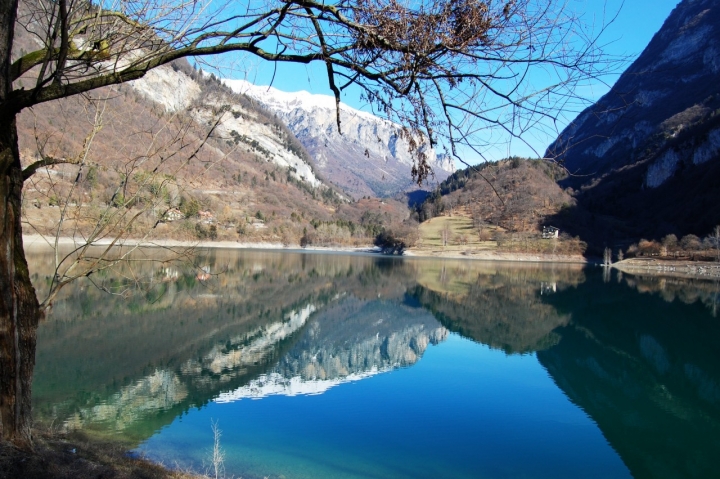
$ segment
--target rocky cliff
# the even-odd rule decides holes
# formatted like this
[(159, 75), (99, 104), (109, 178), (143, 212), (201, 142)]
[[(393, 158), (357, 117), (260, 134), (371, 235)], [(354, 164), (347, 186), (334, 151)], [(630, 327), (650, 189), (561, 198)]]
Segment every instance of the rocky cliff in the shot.
[(216, 87), (207, 88), (207, 82), (198, 81), (187, 68), (181, 68), (177, 66), (160, 66), (151, 71), (143, 78), (129, 83), (133, 89), (149, 100), (160, 105), (169, 113), (188, 111), (197, 122), (210, 127), (216, 122), (215, 134), (235, 144), (236, 148), (255, 154), (263, 160), (288, 170), (290, 175), (314, 187), (321, 186), (321, 181), (315, 176), (311, 163), (305, 153), (298, 145), (294, 148), (289, 140), (292, 135), (286, 131), (276, 122), (269, 122), (266, 116), (241, 98), (222, 88)]
[(228, 402), (248, 398), (259, 398), (274, 395), (306, 395), (321, 394), (331, 388), (341, 384), (356, 381), (399, 368), (410, 366), (418, 362), (430, 344), (436, 345), (448, 338), (448, 330), (441, 326), (433, 316), (426, 311), (387, 301), (366, 301), (351, 297), (346, 297), (322, 311), (309, 320), (306, 328), (293, 347), (279, 361), (275, 367), (236, 390), (221, 394), (215, 401)]
[(700, 164), (717, 157), (720, 150), (720, 130), (708, 128), (712, 133), (694, 143), (691, 154), (679, 154), (677, 141), (684, 131), (715, 118), (720, 102), (718, 95), (720, 88), (720, 5), (711, 0), (685, 0), (675, 8), (663, 26), (640, 56), (620, 78), (610, 92), (594, 105), (581, 113), (548, 149), (549, 155), (561, 157), (570, 171), (577, 174), (597, 176), (642, 160), (646, 165), (645, 186), (652, 188), (660, 186), (676, 171), (681, 163)]
[(580, 203), (593, 218), (610, 217), (620, 221), (586, 226), (596, 232), (611, 228), (621, 237), (657, 236), (671, 232), (705, 234), (720, 221), (720, 214), (713, 208), (707, 208), (717, 200), (717, 188), (704, 180), (716, 176), (720, 157), (720, 5), (712, 0), (684, 0), (676, 7), (644, 51), (604, 97), (577, 117), (548, 149), (546, 155), (561, 159), (572, 175), (563, 184), (580, 190)]
[[(287, 93), (271, 87), (259, 87), (242, 80), (223, 80), (235, 91), (251, 97), (283, 120), (312, 156), (318, 168), (326, 178), (343, 188), (349, 194), (357, 198), (367, 195), (376, 196), (390, 196), (414, 187), (410, 173), (413, 159), (406, 140), (401, 137), (399, 126), (369, 113), (354, 109), (344, 104), (340, 106), (341, 132), (337, 129), (335, 99), (329, 96), (311, 94), (307, 92)], [(434, 169), (437, 181), (441, 181), (454, 171), (453, 161), (448, 157), (436, 154), (429, 146), (424, 145), (430, 156), (430, 164)]]

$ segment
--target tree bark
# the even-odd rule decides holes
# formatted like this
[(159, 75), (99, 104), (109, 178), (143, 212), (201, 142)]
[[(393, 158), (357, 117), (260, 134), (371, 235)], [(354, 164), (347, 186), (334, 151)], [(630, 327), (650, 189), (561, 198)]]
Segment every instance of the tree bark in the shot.
[(0, 0), (0, 437), (22, 447), (31, 447), (31, 387), (35, 356), (36, 330), (41, 313), (33, 286), (31, 282), (22, 242), (21, 219), (21, 200), (23, 180), (17, 140), (16, 113), (7, 107), (7, 100), (12, 87), (10, 76), (11, 54), (18, 0)]
[(22, 242), (21, 213), (22, 173), (19, 157), (15, 121), (0, 117), (0, 437), (23, 447), (31, 447), (31, 390), (32, 376), (35, 360), (36, 330), (41, 313), (33, 286), (31, 282)]

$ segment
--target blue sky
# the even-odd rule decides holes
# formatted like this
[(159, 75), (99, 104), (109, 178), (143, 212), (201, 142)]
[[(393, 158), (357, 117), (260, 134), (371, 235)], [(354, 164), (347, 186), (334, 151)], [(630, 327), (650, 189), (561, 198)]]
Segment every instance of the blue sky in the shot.
[[(678, 3), (677, 0), (583, 0), (568, 0), (571, 9), (583, 15), (586, 24), (599, 25), (617, 14), (615, 22), (609, 26), (603, 37), (606, 52), (612, 55), (628, 55), (632, 61), (640, 54)], [(222, 75), (229, 77), (246, 79), (258, 85), (268, 85), (274, 77), (273, 86), (283, 91), (296, 91), (305, 90), (315, 93), (330, 94), (324, 66), (320, 64), (308, 65), (299, 65), (279, 64), (275, 72), (273, 64), (245, 58), (241, 63), (242, 68)], [(510, 155), (535, 156), (532, 149), (518, 141), (489, 151), (485, 155), (489, 159), (496, 160)], [(541, 152), (555, 139), (555, 135), (547, 132), (537, 132), (526, 139), (536, 151)], [(598, 99), (609, 90), (602, 82), (598, 82), (581, 92), (583, 96), (592, 99)], [(343, 101), (356, 108), (364, 109), (357, 94), (350, 90), (343, 95)], [(481, 159), (471, 154), (466, 159), (471, 163), (477, 163)], [(608, 83), (613, 83), (618, 76), (604, 79)]]

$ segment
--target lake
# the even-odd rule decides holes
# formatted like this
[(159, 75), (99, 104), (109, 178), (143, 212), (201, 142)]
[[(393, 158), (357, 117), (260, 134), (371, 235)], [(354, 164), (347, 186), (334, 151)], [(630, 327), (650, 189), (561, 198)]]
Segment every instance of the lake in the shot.
[[(111, 436), (132, 444), (133, 452), (173, 467), (209, 471), (214, 423), (221, 432), (225, 476), (239, 478), (697, 478), (715, 476), (720, 456), (720, 288), (717, 282), (622, 275), (593, 267), (380, 257), (368, 255), (209, 250), (182, 265), (140, 261), (100, 273), (66, 287), (38, 331), (33, 405), (36, 422), (61, 429), (82, 429), (93, 435)], [(52, 276), (50, 253), (38, 251), (29, 254), (35, 285), (42, 296)]]

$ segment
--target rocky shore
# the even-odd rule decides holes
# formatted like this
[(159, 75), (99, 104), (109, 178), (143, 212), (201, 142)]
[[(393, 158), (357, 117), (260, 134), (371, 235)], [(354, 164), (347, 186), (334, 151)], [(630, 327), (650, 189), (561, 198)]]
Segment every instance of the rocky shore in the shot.
[(613, 264), (612, 267), (624, 273), (635, 274), (650, 274), (675, 277), (690, 278), (699, 278), (716, 279), (720, 278), (720, 262), (702, 262), (680, 261), (649, 258), (631, 258)]

